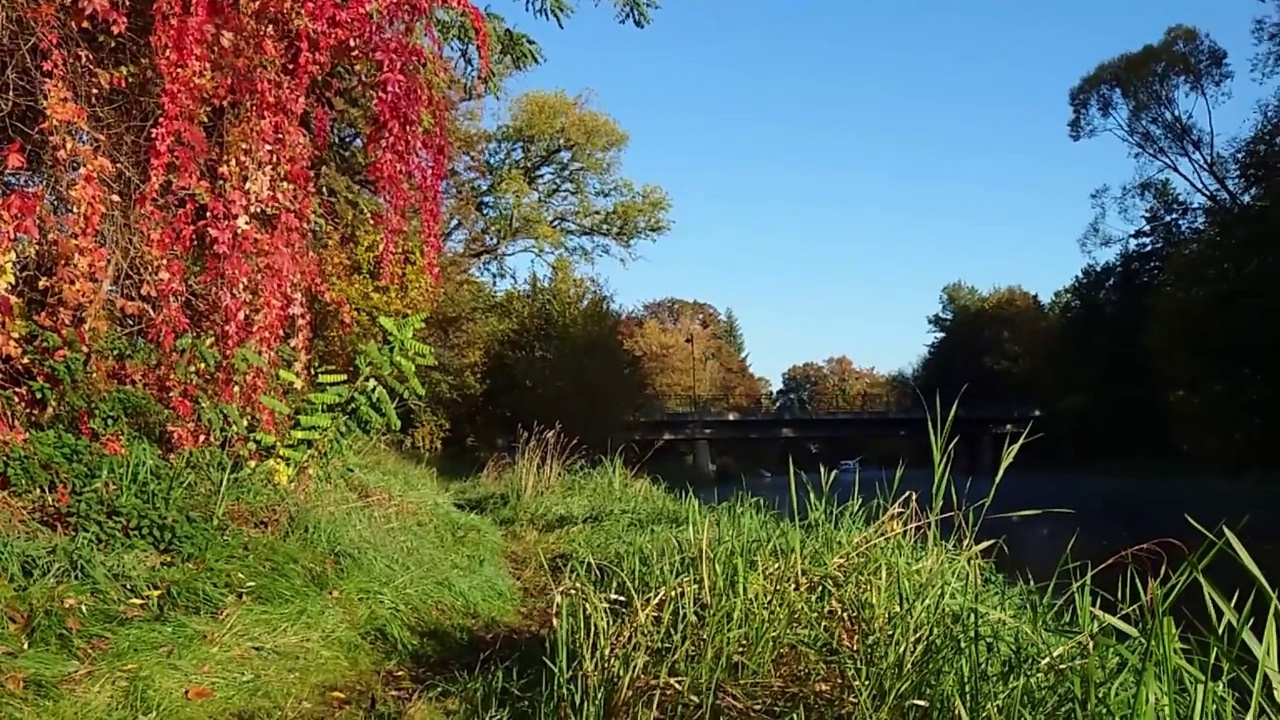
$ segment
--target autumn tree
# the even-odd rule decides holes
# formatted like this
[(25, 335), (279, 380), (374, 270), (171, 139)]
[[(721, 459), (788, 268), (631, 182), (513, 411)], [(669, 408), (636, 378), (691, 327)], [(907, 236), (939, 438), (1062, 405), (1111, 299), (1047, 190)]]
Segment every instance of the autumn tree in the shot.
[(871, 367), (859, 367), (846, 355), (831, 357), (820, 363), (812, 361), (792, 366), (785, 371), (776, 396), (777, 407), (782, 411), (819, 412), (850, 411), (860, 409), (881, 409), (897, 399), (891, 395), (891, 384), (888, 378)]
[[(0, 21), (0, 51), (10, 92), (0, 122), (0, 147), (5, 148), (0, 189), (0, 255), (11, 280), (0, 299), (0, 347), (6, 357), (0, 383), (7, 415), (34, 411), (30, 385), (43, 371), (32, 337), (38, 332), (71, 350), (102, 349), (110, 336), (146, 339), (161, 353), (145, 371), (118, 376), (161, 397), (179, 417), (170, 427), (179, 446), (202, 442), (204, 434), (194, 412), (205, 392), (247, 410), (269, 428), (275, 413), (260, 401), (287, 346), (298, 370), (306, 368), (313, 309), (333, 302), (312, 240), (316, 231), (344, 232), (328, 216), (318, 182), (341, 84), (360, 86), (371, 128), (363, 138), (367, 161), (360, 174), (379, 234), (380, 269), (390, 273), (409, 242), (427, 266), (438, 254), (442, 189), (449, 152), (446, 128), (456, 78), (431, 19), (456, 13), (470, 30), (471, 63), (484, 73), (488, 55), (486, 26), (478, 9), (463, 0), (391, 0), (370, 13), (370, 3), (275, 0), (251, 6), (217, 3), (197, 9), (169, 2), (73, 4), (47, 0), (6, 2)], [(217, 356), (216, 367), (189, 361), (196, 345)], [(236, 367), (243, 350), (264, 361)]]
[[(373, 332), (379, 315), (401, 316), (432, 310), (453, 282), (469, 284), (473, 275), (509, 277), (533, 260), (547, 265), (560, 256), (585, 266), (605, 257), (631, 257), (640, 245), (666, 232), (669, 203), (661, 188), (636, 185), (620, 173), (626, 135), (611, 117), (566, 94), (535, 91), (512, 98), (504, 118), (495, 125), (484, 125), (474, 106), (461, 105), (452, 118), (455, 150), (447, 186), (442, 256), (448, 258), (446, 277), (428, 270), (412, 247), (405, 250), (400, 265), (406, 269), (389, 279), (380, 272), (379, 232), (372, 220), (376, 207), (345, 173), (329, 175), (333, 202), (343, 225), (357, 231), (326, 241), (322, 254), (336, 293), (348, 302), (355, 324), (354, 332), (333, 318), (325, 325), (327, 344), (337, 352)], [(341, 152), (352, 157), (362, 152), (358, 144)]]
[[(667, 229), (669, 202), (660, 188), (635, 184), (621, 173), (627, 135), (609, 115), (591, 107), (586, 98), (559, 92), (534, 91), (508, 99), (501, 92), (505, 80), (542, 61), (541, 51), (531, 37), (511, 30), (499, 15), (488, 13), (493, 72), (488, 97), (471, 100), (461, 97), (449, 121), (454, 152), (446, 185), (442, 250), (435, 273), (407, 255), (401, 272), (388, 279), (379, 270), (378, 235), (367, 194), (356, 180), (364, 162), (359, 118), (349, 121), (342, 140), (330, 145), (331, 165), (342, 170), (326, 174), (326, 189), (344, 224), (357, 230), (327, 242), (322, 251), (337, 294), (347, 302), (352, 323), (346, 325), (332, 312), (321, 327), (328, 359), (341, 366), (350, 349), (376, 330), (377, 316), (430, 313), (422, 338), (437, 348), (437, 366), (423, 372), (432, 411), (414, 429), (424, 448), (441, 442), (456, 418), (461, 438), (474, 437), (481, 418), (501, 409), (484, 407), (490, 353), (495, 352), (511, 319), (495, 283), (509, 284), (529, 267), (548, 269), (563, 258), (583, 270), (604, 257), (628, 258)], [(618, 2), (619, 20), (641, 26), (649, 20), (643, 2)], [(560, 21), (566, 16), (550, 5), (530, 8), (540, 17)], [(450, 35), (466, 40), (465, 26)], [(501, 112), (483, 114), (497, 102)]]
[(985, 292), (964, 282), (953, 282), (944, 287), (940, 295), (940, 309), (927, 320), (934, 336), (920, 364), (915, 383), (931, 403), (937, 396), (946, 405), (962, 395), (965, 403), (1034, 403), (1040, 396), (1043, 384), (1043, 362), (1052, 331), (1051, 320), (1042, 302), (1036, 295), (1017, 286), (997, 287)]
[(713, 305), (670, 297), (645, 303), (629, 314), (623, 327), (624, 344), (640, 361), (651, 397), (666, 403), (672, 408), (729, 408), (757, 408), (762, 401), (765, 388), (758, 377), (751, 372), (744, 356), (724, 340), (724, 318)]

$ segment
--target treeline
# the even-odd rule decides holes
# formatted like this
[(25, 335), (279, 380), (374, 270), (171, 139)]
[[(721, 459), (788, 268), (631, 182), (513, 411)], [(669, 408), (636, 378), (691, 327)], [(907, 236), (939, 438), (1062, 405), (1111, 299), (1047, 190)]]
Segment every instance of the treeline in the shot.
[[(1248, 71), (1261, 96), (1240, 132), (1229, 135), (1219, 117), (1238, 80), (1225, 50), (1197, 28), (1176, 25), (1154, 42), (1102, 62), (1070, 90), (1069, 136), (1078, 141), (1106, 136), (1119, 140), (1135, 162), (1133, 178), (1117, 186), (1102, 186), (1092, 196), (1096, 215), (1080, 239), (1088, 261), (1071, 282), (1046, 300), (1016, 285), (984, 289), (959, 281), (942, 289), (939, 310), (927, 320), (934, 338), (913, 368), (892, 374), (858, 366), (845, 355), (789, 367), (776, 391), (752, 372), (737, 318), (701, 301), (665, 299), (631, 309), (617, 308), (588, 271), (592, 257), (629, 251), (664, 228), (664, 204), (636, 202), (592, 217), (619, 219), (619, 228), (587, 237), (558, 233), (556, 259), (535, 279), (500, 292), (471, 268), (468, 293), (444, 290), (445, 302), (467, 330), (436, 317), (430, 341), (439, 349), (440, 427), (448, 426), (445, 443), (465, 444), (509, 436), (519, 424), (559, 422), (585, 436), (602, 440), (630, 415), (656, 403), (683, 406), (824, 410), (859, 405), (962, 399), (963, 404), (1037, 407), (1045, 413), (1038, 451), (1059, 460), (1081, 463), (1153, 457), (1242, 469), (1275, 466), (1267, 443), (1277, 428), (1271, 412), (1280, 384), (1270, 361), (1280, 350), (1280, 332), (1271, 320), (1280, 306), (1280, 264), (1276, 257), (1280, 97), (1274, 82), (1280, 62), (1277, 4), (1253, 27), (1257, 50)], [(490, 240), (492, 257), (506, 257), (511, 248), (547, 249), (532, 231), (522, 244)], [(586, 224), (539, 222), (544, 227), (582, 227)]]
[(424, 331), (424, 338), (435, 348), (437, 363), (424, 372), (429, 398), (411, 422), (414, 442), (422, 449), (483, 453), (506, 446), (522, 428), (559, 426), (586, 446), (602, 449), (615, 442), (618, 431), (637, 414), (661, 408), (703, 407), (736, 408), (759, 407), (769, 395), (769, 381), (751, 372), (736, 318), (705, 303), (670, 298), (652, 301), (628, 310), (617, 305), (599, 280), (562, 257), (505, 290), (467, 275), (468, 294), (452, 293)]
[(1077, 460), (1159, 457), (1234, 469), (1274, 468), (1278, 464), (1271, 443), (1278, 429), (1280, 327), (1275, 321), (1280, 305), (1280, 209), (1280, 92), (1274, 82), (1280, 67), (1280, 4), (1269, 2), (1270, 13), (1253, 22), (1256, 51), (1248, 70), (1261, 97), (1237, 134), (1228, 133), (1222, 110), (1238, 80), (1225, 49), (1198, 28), (1171, 26), (1158, 40), (1100, 63), (1071, 89), (1069, 132), (1074, 141), (1108, 137), (1119, 141), (1135, 163), (1133, 178), (1117, 187), (1104, 186), (1093, 194), (1096, 215), (1080, 241), (1090, 260), (1071, 282), (1046, 301), (1016, 286), (983, 290), (958, 282), (942, 291), (940, 310), (928, 320), (935, 337), (912, 374), (922, 390), (954, 396), (963, 388), (968, 402), (1036, 403), (1046, 409), (1045, 442), (1057, 453)]

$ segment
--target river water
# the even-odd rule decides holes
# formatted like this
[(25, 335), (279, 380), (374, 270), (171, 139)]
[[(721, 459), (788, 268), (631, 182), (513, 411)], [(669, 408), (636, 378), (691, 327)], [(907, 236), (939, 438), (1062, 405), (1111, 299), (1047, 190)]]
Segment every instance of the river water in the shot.
[[(979, 535), (984, 538), (1004, 538), (1004, 549), (996, 560), (1005, 571), (1047, 581), (1066, 559), (1098, 565), (1134, 547), (1155, 541), (1175, 559), (1186, 554), (1177, 547), (1195, 548), (1205, 543), (1205, 536), (1188, 521), (1188, 516), (1211, 531), (1223, 524), (1235, 531), (1274, 587), (1280, 573), (1280, 488), (1233, 486), (1207, 479), (1184, 479), (1161, 482), (1069, 473), (1010, 469), (992, 495), (992, 478), (958, 479), (958, 486), (967, 486), (960, 504), (971, 506), (991, 496)], [(760, 498), (783, 513), (804, 513), (807, 493), (801, 487), (799, 507), (792, 507), (790, 483), (786, 473), (695, 487), (693, 491), (703, 502), (721, 502), (741, 492)], [(894, 471), (865, 466), (859, 474), (842, 474), (828, 480), (826, 491), (836, 503), (846, 502), (856, 494), (867, 501), (888, 495)], [(903, 472), (895, 492), (914, 493), (924, 508), (931, 502), (932, 471), (910, 469)], [(801, 481), (821, 487), (818, 474), (796, 474)], [(1036, 514), (1000, 517), (1026, 511), (1043, 511)]]

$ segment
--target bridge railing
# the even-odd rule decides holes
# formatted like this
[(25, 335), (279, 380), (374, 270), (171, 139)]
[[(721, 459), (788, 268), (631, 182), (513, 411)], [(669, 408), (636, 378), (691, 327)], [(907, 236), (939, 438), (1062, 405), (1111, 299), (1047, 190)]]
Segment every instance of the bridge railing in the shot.
[[(890, 393), (862, 392), (843, 394), (780, 395), (776, 394), (719, 394), (707, 395), (675, 394), (652, 397), (636, 414), (635, 420), (648, 421), (697, 417), (737, 417), (741, 418), (764, 417), (814, 417), (867, 414), (908, 414), (925, 416), (925, 409), (919, 398)], [(1039, 411), (1023, 406), (962, 402), (957, 414), (1017, 418), (1039, 416)]]
[(888, 412), (900, 409), (907, 410), (912, 404), (890, 394), (864, 392), (838, 395), (818, 395), (790, 396), (770, 394), (721, 394), (703, 395), (681, 394), (661, 395), (653, 398), (641, 410), (639, 419), (661, 419), (665, 417), (696, 415), (718, 416), (732, 413), (742, 417), (761, 416), (802, 416), (878, 412)]

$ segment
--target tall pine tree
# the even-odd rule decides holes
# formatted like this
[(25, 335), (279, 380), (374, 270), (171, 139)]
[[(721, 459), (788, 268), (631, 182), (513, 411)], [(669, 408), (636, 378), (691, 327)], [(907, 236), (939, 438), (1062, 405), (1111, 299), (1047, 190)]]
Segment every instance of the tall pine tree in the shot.
[(720, 335), (722, 340), (735, 354), (746, 362), (748, 358), (743, 333), (738, 319), (732, 309), (727, 308), (723, 317), (723, 322), (720, 329)]

